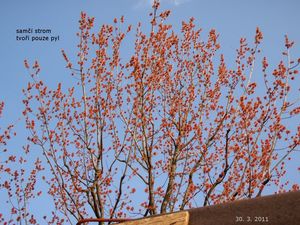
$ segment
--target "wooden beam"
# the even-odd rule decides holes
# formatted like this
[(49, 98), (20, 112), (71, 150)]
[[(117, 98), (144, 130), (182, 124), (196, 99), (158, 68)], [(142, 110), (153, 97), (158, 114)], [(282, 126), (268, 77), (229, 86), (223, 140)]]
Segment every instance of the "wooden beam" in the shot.
[(189, 217), (189, 213), (186, 211), (183, 211), (174, 213), (170, 214), (167, 214), (156, 216), (146, 218), (142, 219), (129, 221), (121, 223), (123, 225), (188, 225)]

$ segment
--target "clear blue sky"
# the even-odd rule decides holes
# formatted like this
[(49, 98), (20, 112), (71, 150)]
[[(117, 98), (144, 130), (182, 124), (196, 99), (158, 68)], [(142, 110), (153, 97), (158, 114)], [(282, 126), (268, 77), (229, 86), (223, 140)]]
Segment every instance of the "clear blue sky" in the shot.
[[(80, 12), (85, 11), (88, 15), (96, 17), (96, 27), (104, 23), (111, 23), (114, 17), (125, 16), (125, 21), (130, 24), (135, 24), (139, 21), (145, 24), (151, 8), (150, 0), (87, 0), (83, 1), (75, 0), (53, 0), (49, 1), (33, 0), (20, 1), (14, 0), (1, 0), (0, 5), (0, 50), (0, 100), (6, 101), (6, 107), (4, 113), (4, 118), (0, 123), (1, 127), (11, 122), (16, 122), (21, 114), (22, 89), (29, 79), (22, 60), (27, 59), (31, 62), (38, 59), (42, 69), (42, 76), (51, 86), (59, 82), (68, 82), (69, 77), (69, 71), (65, 69), (65, 64), (60, 51), (63, 47), (70, 56), (76, 51), (77, 39), (75, 35), (77, 31)], [(254, 37), (256, 26), (260, 27), (264, 35), (263, 47), (265, 55), (269, 56), (271, 64), (279, 61), (284, 45), (284, 35), (286, 34), (297, 43), (292, 53), (300, 58), (300, 32), (299, 28), (300, 16), (300, 1), (295, 0), (175, 0), (162, 0), (162, 9), (171, 9), (172, 14), (168, 21), (178, 28), (182, 21), (192, 16), (196, 18), (196, 23), (207, 33), (210, 28), (215, 28), (220, 34), (222, 50), (228, 62), (233, 62), (235, 51), (239, 44), (240, 37), (246, 37), (250, 39)], [(53, 36), (59, 35), (59, 42), (28, 42), (16, 41), (16, 30), (24, 28), (40, 28), (51, 29)], [(18, 126), (17, 130), (20, 135), (14, 140), (13, 147), (17, 150), (24, 142), (24, 131)], [(299, 172), (292, 169), (288, 176), (295, 181), (300, 179)], [(48, 206), (44, 204), (34, 209), (45, 212)], [(299, 165), (294, 161), (290, 167), (294, 169)], [(3, 205), (0, 201), (0, 213)], [(2, 195), (0, 190), (0, 200)]]

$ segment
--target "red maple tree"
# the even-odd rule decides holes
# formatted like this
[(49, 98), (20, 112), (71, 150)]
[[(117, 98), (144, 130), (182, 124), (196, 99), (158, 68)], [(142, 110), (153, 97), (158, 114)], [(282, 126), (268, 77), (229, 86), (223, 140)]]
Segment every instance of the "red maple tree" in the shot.
[[(10, 224), (36, 224), (37, 222), (35, 216), (30, 211), (28, 206), (30, 201), (31, 200), (41, 195), (41, 191), (36, 191), (36, 184), (38, 181), (38, 173), (45, 169), (41, 166), (42, 161), (37, 157), (34, 158), (33, 165), (29, 165), (28, 154), (29, 146), (24, 147), (22, 153), (8, 145), (8, 142), (16, 136), (16, 132), (14, 131), (15, 125), (10, 123), (3, 131), (1, 126), (0, 129), (0, 149), (1, 153), (0, 160), (0, 189), (7, 194), (7, 198), (3, 199), (3, 204), (5, 201), (12, 207), (8, 209), (10, 216), (7, 216), (2, 207), (0, 213), (0, 222), (5, 225)], [(4, 102), (0, 102), (0, 120), (3, 115), (4, 106)]]
[(76, 84), (60, 84), (54, 89), (49, 88), (38, 75), (42, 72), (37, 61), (32, 66), (25, 60), (25, 66), (30, 72), (32, 80), (24, 91), (24, 113), (31, 143), (40, 147), (50, 174), (43, 178), (49, 185), (48, 193), (52, 196), (56, 207), (62, 214), (54, 214), (49, 223), (58, 224), (91, 217), (102, 218), (117, 218), (152, 215), (241, 199), (260, 196), (267, 185), (278, 185), (280, 191), (286, 188), (280, 182), (285, 173), (285, 162), (300, 144), (300, 125), (288, 126), (289, 121), (299, 114), (300, 108), (295, 96), (299, 96), (299, 90), (293, 84), (297, 79), (299, 60), (294, 61), (289, 54), (294, 43), (286, 37), (283, 58), (278, 65), (270, 68), (267, 57), (262, 57), (260, 47), (263, 37), (262, 32), (257, 28), (253, 44), (249, 44), (245, 38), (241, 38), (233, 68), (229, 68), (225, 61), (225, 56), (219, 53), (220, 49), (217, 32), (213, 29), (209, 31), (208, 37), (204, 38), (201, 29), (196, 28), (193, 18), (182, 24), (180, 32), (176, 32), (166, 21), (171, 11), (159, 12), (159, 3), (155, 1), (150, 18), (150, 33), (144, 32), (140, 22), (136, 28), (133, 53), (129, 55), (123, 48), (127, 36), (132, 32), (131, 26), (125, 27), (123, 17), (114, 20), (114, 25), (103, 25), (99, 31), (93, 32), (94, 19), (82, 12), (79, 27), (78, 61), (72, 62), (63, 50), (62, 54)]

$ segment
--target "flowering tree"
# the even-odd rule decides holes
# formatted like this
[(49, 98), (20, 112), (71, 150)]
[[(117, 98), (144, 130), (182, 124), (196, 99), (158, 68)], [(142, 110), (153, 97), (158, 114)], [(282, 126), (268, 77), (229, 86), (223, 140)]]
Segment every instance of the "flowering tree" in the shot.
[(294, 43), (286, 37), (283, 58), (279, 64), (270, 68), (267, 58), (263, 56), (259, 67), (260, 45), (263, 38), (262, 32), (257, 28), (253, 44), (248, 44), (245, 38), (241, 38), (236, 57), (236, 65), (229, 69), (225, 62), (225, 56), (219, 53), (220, 46), (217, 31), (210, 30), (207, 38), (203, 37), (201, 29), (197, 29), (193, 18), (183, 23), (179, 33), (165, 22), (171, 11), (158, 12), (159, 3), (155, 1), (150, 18), (150, 32), (144, 32), (140, 23), (136, 28), (132, 54), (123, 52), (124, 41), (132, 33), (130, 25), (124, 30), (124, 18), (114, 19), (114, 25), (103, 25), (99, 31), (93, 31), (94, 19), (82, 12), (79, 27), (78, 61), (73, 62), (65, 52), (61, 51), (72, 76), (77, 81), (75, 85), (61, 84), (51, 90), (40, 78), (41, 69), (37, 61), (31, 65), (25, 59), (25, 65), (32, 79), (24, 91), (24, 113), (27, 128), (30, 132), (29, 140), (42, 150), (47, 167), (52, 172), (43, 178), (49, 185), (48, 193), (52, 196), (56, 207), (63, 215), (54, 214), (48, 223), (59, 224), (90, 217), (105, 218), (144, 216), (181, 210), (201, 205), (207, 205), (260, 196), (267, 185), (277, 185), (281, 191), (286, 187), (279, 182), (285, 173), (285, 161), (299, 145), (300, 125), (287, 127), (288, 122), (300, 112), (298, 101), (294, 96), (299, 96), (299, 89), (295, 89), (298, 62), (292, 59), (289, 52)]
[[(9, 209), (10, 217), (5, 217), (1, 208), (0, 217), (0, 222), (5, 225), (18, 223), (19, 224), (36, 224), (37, 221), (35, 217), (30, 211), (28, 206), (30, 200), (40, 196), (41, 192), (35, 190), (36, 183), (38, 179), (38, 173), (44, 169), (41, 164), (41, 160), (37, 157), (33, 163), (33, 167), (28, 167), (28, 162), (27, 158), (29, 153), (28, 146), (24, 148), (24, 154), (17, 154), (15, 149), (7, 148), (8, 142), (12, 137), (16, 136), (16, 132), (13, 133), (14, 125), (10, 123), (3, 131), (0, 126), (0, 148), (1, 154), (0, 159), (0, 186), (1, 190), (7, 193), (7, 197), (6, 202), (12, 207)], [(2, 117), (4, 108), (4, 102), (0, 102), (0, 118)]]

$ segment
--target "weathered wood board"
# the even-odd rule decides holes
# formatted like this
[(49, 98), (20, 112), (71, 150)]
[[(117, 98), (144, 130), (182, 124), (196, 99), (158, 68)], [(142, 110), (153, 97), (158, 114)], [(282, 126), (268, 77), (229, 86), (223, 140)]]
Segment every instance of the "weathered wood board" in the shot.
[(123, 225), (188, 225), (189, 217), (189, 213), (186, 211), (181, 211), (183, 212), (171, 213), (173, 214), (168, 214), (146, 218), (143, 219), (130, 221), (121, 223)]

